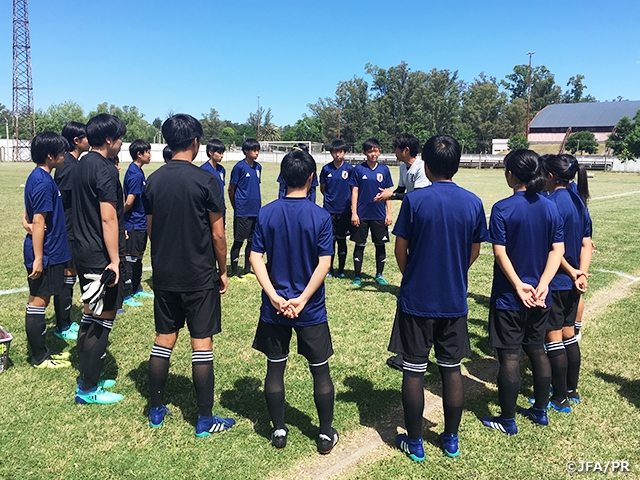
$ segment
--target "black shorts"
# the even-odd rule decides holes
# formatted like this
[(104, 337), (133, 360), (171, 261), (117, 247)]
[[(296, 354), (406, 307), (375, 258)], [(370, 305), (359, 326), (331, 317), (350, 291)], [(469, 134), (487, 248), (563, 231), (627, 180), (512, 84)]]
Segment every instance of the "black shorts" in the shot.
[(252, 241), (254, 231), (257, 217), (235, 217), (233, 226), (234, 230), (234, 241)]
[(327, 322), (309, 326), (296, 326), (268, 323), (260, 320), (256, 332), (253, 344), (253, 348), (264, 353), (270, 360), (279, 360), (284, 359), (288, 356), (292, 330), (296, 330), (298, 347), (298, 353), (304, 356), (311, 365), (324, 363), (333, 355), (332, 340)]
[(575, 323), (580, 296), (580, 294), (576, 289), (570, 290), (555, 290), (551, 292), (552, 300), (551, 311), (548, 323), (547, 330), (551, 331), (560, 330), (564, 327), (573, 327)]
[(331, 214), (332, 225), (333, 229), (333, 235), (334, 239), (346, 239), (349, 234), (352, 227), (351, 222), (351, 215), (350, 211), (339, 214)]
[[(43, 269), (42, 274), (36, 279), (28, 279), (29, 290), (29, 294), (34, 297), (38, 297), (43, 298), (62, 294), (64, 287), (64, 271), (66, 263), (63, 264), (49, 265)], [(32, 273), (32, 268), (27, 268), (28, 275)]]
[(542, 347), (548, 325), (548, 321), (550, 313), (550, 308), (534, 308), (517, 311), (495, 309), (493, 302), (490, 307), (489, 316), (489, 342), (492, 347), (503, 349), (518, 349), (522, 346)]
[(133, 230), (128, 232), (129, 237), (126, 241), (125, 246), (126, 255), (132, 257), (142, 257), (146, 249), (147, 241), (147, 234), (146, 230)]
[(178, 332), (185, 324), (185, 319), (191, 338), (208, 338), (221, 332), (221, 309), (219, 287), (219, 282), (216, 282), (214, 288), (195, 292), (176, 292), (164, 290), (154, 289), (154, 316), (156, 332), (160, 334), (170, 334)]
[(427, 363), (431, 346), (435, 348), (435, 356), (439, 366), (458, 366), (462, 359), (471, 355), (467, 321), (467, 316), (452, 318), (435, 318), (421, 317), (405, 313), (398, 305), (388, 350), (394, 353), (402, 354), (404, 358), (412, 363)]
[[(119, 265), (119, 283), (111, 287), (107, 287), (103, 301), (103, 311), (116, 311), (121, 308), (124, 295), (123, 296), (125, 285), (125, 271), (124, 262), (121, 261)], [(85, 278), (83, 274), (95, 274), (102, 275), (104, 268), (99, 269), (93, 268), (86, 268), (80, 265), (77, 265), (77, 272), (81, 289), (81, 291), (84, 291), (83, 287), (91, 282), (91, 280)]]
[(371, 229), (372, 242), (376, 245), (382, 245), (385, 243), (389, 242), (389, 234), (388, 227), (383, 220), (361, 220), (359, 227), (353, 227), (351, 233), (350, 239), (355, 242), (359, 246), (363, 246), (367, 243), (368, 231)]

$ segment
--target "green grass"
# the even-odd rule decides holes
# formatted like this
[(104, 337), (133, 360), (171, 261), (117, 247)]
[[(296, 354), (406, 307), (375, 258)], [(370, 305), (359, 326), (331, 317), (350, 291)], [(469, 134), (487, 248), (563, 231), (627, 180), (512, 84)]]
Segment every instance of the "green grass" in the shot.
[[(126, 395), (124, 402), (109, 406), (77, 406), (72, 399), (77, 371), (36, 371), (29, 366), (24, 327), (26, 292), (0, 296), (0, 323), (13, 333), (10, 369), (0, 375), (0, 478), (184, 478), (261, 478), (285, 476), (314, 459), (317, 421), (312, 395), (312, 380), (303, 357), (291, 355), (286, 374), (287, 402), (286, 418), (290, 429), (289, 446), (278, 452), (269, 445), (270, 424), (262, 392), (265, 357), (251, 348), (260, 302), (260, 288), (255, 280), (242, 284), (233, 283), (223, 298), (223, 332), (214, 338), (216, 385), (214, 413), (235, 417), (239, 424), (228, 432), (203, 439), (194, 438), (196, 407), (192, 384), (188, 336), (183, 333), (174, 352), (165, 399), (173, 414), (160, 429), (149, 429), (146, 417), (148, 405), (147, 361), (154, 335), (152, 301), (143, 299), (144, 307), (132, 308), (119, 317), (111, 336), (105, 371), (119, 381), (114, 391)], [(586, 399), (571, 416), (551, 415), (552, 425), (544, 430), (520, 421), (521, 433), (513, 439), (482, 427), (476, 417), (498, 409), (496, 391), (479, 384), (467, 398), (461, 430), (462, 457), (455, 460), (445, 459), (433, 442), (443, 425), (424, 422), (428, 461), (421, 465), (413, 464), (397, 451), (369, 460), (348, 473), (354, 478), (558, 478), (568, 460), (629, 460), (637, 473), (640, 432), (639, 345), (634, 339), (640, 306), (637, 286), (633, 294), (587, 325), (582, 347), (584, 357), (580, 389)], [(345, 442), (359, 434), (363, 425), (380, 429), (391, 414), (397, 414), (400, 403), (401, 375), (385, 366), (387, 344), (395, 310), (395, 298), (401, 278), (389, 247), (385, 276), (391, 284), (387, 287), (375, 287), (373, 249), (368, 247), (365, 256), (363, 289), (354, 289), (348, 280), (328, 279), (326, 283), (329, 318), (336, 353), (330, 362), (336, 390), (335, 425)], [(591, 291), (606, 289), (619, 279), (615, 274), (597, 272), (601, 269), (640, 275), (640, 195), (597, 200), (601, 196), (640, 190), (640, 175), (598, 173), (590, 183), (593, 199), (590, 205), (598, 253), (593, 258)], [(22, 260), (22, 187), (33, 165), (0, 164), (0, 243), (0, 290), (27, 285)], [(488, 245), (483, 245), (482, 254), (470, 273), (469, 320), (473, 356), (465, 365), (480, 379), (493, 382), (480, 368), (492, 354), (486, 338), (486, 323), (493, 262)], [(510, 194), (501, 171), (461, 170), (455, 181), (479, 195), (488, 214), (493, 203)], [(262, 188), (264, 203), (275, 199), (278, 165), (264, 164)], [(74, 367), (78, 367), (75, 345), (54, 338), (50, 331), (48, 339), (54, 348), (71, 350)], [(427, 388), (437, 394), (441, 386), (436, 371), (427, 374)], [(72, 317), (80, 318), (79, 293), (77, 289)], [(525, 380), (519, 404), (523, 405), (531, 387)], [(347, 276), (352, 276), (352, 260), (347, 261)], [(147, 286), (151, 272), (144, 272), (143, 283)], [(50, 306), (46, 316), (53, 323), (53, 310)], [(159, 165), (145, 167), (147, 175)], [(394, 217), (399, 209), (399, 202), (394, 202)]]

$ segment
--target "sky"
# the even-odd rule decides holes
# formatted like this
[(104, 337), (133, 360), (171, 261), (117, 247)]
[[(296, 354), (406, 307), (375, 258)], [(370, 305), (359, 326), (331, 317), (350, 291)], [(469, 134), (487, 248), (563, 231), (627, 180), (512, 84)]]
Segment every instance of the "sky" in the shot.
[[(458, 72), (459, 78), (470, 82), (481, 73), (502, 79), (518, 64), (528, 63), (527, 51), (535, 51), (533, 65), (545, 65), (564, 89), (569, 78), (579, 73), (585, 76), (586, 93), (601, 101), (622, 97), (631, 100), (640, 100), (640, 42), (638, 38), (639, 1), (505, 1), (452, 0), (445, 2), (414, 0), (237, 1), (185, 0), (175, 2), (151, 0), (29, 0), (29, 16), (35, 109), (45, 109), (50, 105), (72, 100), (83, 106), (85, 114), (104, 101), (117, 106), (136, 106), (150, 123), (156, 116), (164, 120), (169, 112), (191, 114), (199, 118), (214, 107), (222, 118), (243, 124), (259, 106), (272, 109), (274, 125), (294, 124), (303, 114), (309, 114), (308, 104), (335, 94), (337, 83), (357, 76), (371, 80), (364, 70), (367, 62), (385, 69), (406, 61), (411, 70), (447, 69)], [(6, 0), (0, 6), (0, 86), (0, 103), (12, 109), (12, 1)]]

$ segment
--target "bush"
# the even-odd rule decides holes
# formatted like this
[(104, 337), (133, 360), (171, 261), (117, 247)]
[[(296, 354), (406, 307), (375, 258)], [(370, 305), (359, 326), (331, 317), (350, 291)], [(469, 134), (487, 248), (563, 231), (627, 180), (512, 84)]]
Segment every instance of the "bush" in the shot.
[(520, 135), (513, 135), (509, 140), (507, 145), (509, 150), (512, 151), (520, 149), (529, 149), (530, 145), (529, 141), (524, 136)]

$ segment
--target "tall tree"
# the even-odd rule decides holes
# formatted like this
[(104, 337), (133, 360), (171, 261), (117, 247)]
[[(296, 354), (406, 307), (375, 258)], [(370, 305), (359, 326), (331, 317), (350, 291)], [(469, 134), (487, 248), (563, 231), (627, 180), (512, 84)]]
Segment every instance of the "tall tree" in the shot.
[(477, 150), (481, 152), (491, 152), (492, 138), (504, 138), (505, 130), (501, 115), (507, 103), (507, 94), (500, 91), (498, 83), (494, 77), (486, 77), (483, 72), (468, 87), (463, 96), (463, 101), (461, 115), (465, 127), (471, 130), (476, 134)]
[(342, 138), (347, 143), (360, 145), (373, 131), (372, 124), (375, 123), (375, 118), (372, 118), (372, 111), (370, 104), (368, 84), (364, 79), (354, 76), (354, 78), (345, 82), (341, 82), (339, 100), (342, 107), (341, 111), (342, 129)]
[(561, 99), (562, 90), (560, 86), (555, 84), (555, 77), (544, 65), (531, 68), (531, 78), (529, 75), (529, 66), (524, 64), (514, 66), (513, 73), (508, 75), (500, 83), (504, 88), (510, 92), (510, 98), (512, 101), (516, 98), (523, 98), (526, 102), (528, 94), (529, 79), (531, 82), (531, 108), (532, 116), (546, 106), (552, 104), (559, 103)]
[(322, 142), (326, 144), (331, 142), (337, 138), (338, 128), (338, 111), (336, 99), (329, 97), (323, 98), (319, 98), (316, 103), (307, 105), (313, 117), (318, 119), (321, 123)]
[(320, 118), (303, 115), (303, 117), (297, 121), (294, 125), (286, 130), (282, 136), (282, 140), (289, 141), (301, 141), (324, 142), (322, 131), (322, 122)]
[[(11, 126), (12, 120), (11, 111), (2, 104), (0, 104), (0, 130), (3, 132), (0, 136), (5, 137), (6, 135), (5, 130), (6, 132), (6, 125), (8, 124), (11, 130)], [(11, 135), (11, 133), (8, 134)]]
[(584, 95), (584, 90), (586, 90), (587, 86), (583, 84), (584, 76), (578, 73), (576, 76), (572, 76), (567, 83), (568, 88), (562, 96), (562, 103), (569, 103), (596, 102), (596, 98), (591, 95)]
[(636, 161), (640, 156), (640, 111), (639, 109), (632, 121), (629, 117), (625, 116), (620, 120), (616, 126), (615, 131), (606, 142), (606, 146), (612, 149), (615, 155), (623, 162), (631, 160)]
[(114, 115), (121, 119), (125, 124), (128, 129), (122, 141), (130, 142), (136, 139), (141, 139), (152, 142), (157, 132), (156, 128), (144, 119), (144, 114), (140, 113), (136, 106), (127, 106), (119, 107), (105, 102), (98, 105), (96, 110), (89, 112), (88, 119), (98, 114), (107, 113)]
[(36, 125), (36, 133), (40, 133), (44, 131), (52, 131), (57, 133), (61, 133), (62, 129), (68, 122), (73, 121), (84, 123), (88, 120), (84, 116), (83, 108), (75, 102), (71, 101), (67, 101), (59, 104), (50, 105), (45, 111), (37, 110), (35, 119)]
[(202, 114), (202, 119), (201, 117), (200, 122), (203, 128), (203, 136), (201, 140), (202, 143), (205, 144), (210, 140), (215, 138), (218, 139), (220, 138), (222, 129), (226, 126), (226, 122), (221, 120), (218, 113), (215, 108), (211, 108), (209, 114)]

